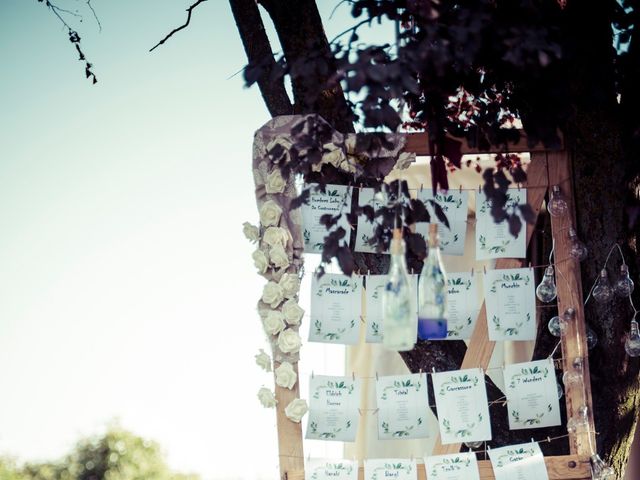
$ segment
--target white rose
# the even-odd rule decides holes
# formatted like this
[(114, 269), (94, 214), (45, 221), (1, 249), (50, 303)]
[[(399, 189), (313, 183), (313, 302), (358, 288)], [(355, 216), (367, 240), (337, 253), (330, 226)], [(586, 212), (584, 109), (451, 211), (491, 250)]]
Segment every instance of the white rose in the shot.
[(290, 237), (290, 235), (287, 229), (280, 227), (272, 227), (267, 228), (263, 235), (262, 239), (265, 243), (271, 247), (278, 245), (285, 247)]
[(282, 160), (287, 161), (290, 159), (290, 155), (289, 151), (293, 147), (293, 143), (291, 142), (289, 138), (282, 136), (278, 136), (269, 142), (266, 147), (267, 152), (271, 151), (276, 145), (280, 145), (284, 151), (276, 158), (274, 160), (276, 163)]
[(327, 152), (323, 154), (322, 159), (322, 163), (327, 163), (332, 165), (337, 168), (346, 158), (344, 152), (340, 146), (332, 143), (328, 143), (323, 145), (323, 150)]
[(267, 372), (271, 372), (271, 360), (270, 356), (266, 353), (265, 353), (263, 349), (260, 349), (258, 354), (254, 356), (257, 365), (261, 368)]
[(402, 170), (407, 168), (416, 161), (416, 156), (415, 152), (401, 152), (395, 166), (398, 169)]
[(285, 408), (285, 414), (292, 422), (299, 423), (308, 410), (307, 402), (302, 399), (293, 399)]
[(262, 387), (258, 392), (258, 397), (263, 407), (268, 408), (273, 408), (277, 405), (277, 400), (276, 400), (273, 392), (266, 387)]
[(351, 135), (347, 135), (344, 141), (345, 148), (347, 152), (347, 154), (354, 155), (356, 154), (357, 136), (354, 134), (349, 134)]
[(243, 232), (246, 238), (252, 242), (255, 242), (259, 240), (259, 227), (255, 226), (248, 222), (244, 222), (243, 225)]
[(291, 298), (285, 302), (282, 308), (282, 313), (285, 320), (287, 324), (292, 325), (296, 325), (300, 324), (302, 318), (305, 310), (301, 308), (295, 300), (296, 299)]
[(297, 275), (292, 273), (284, 273), (279, 282), (279, 284), (282, 288), (284, 297), (287, 298), (291, 298), (295, 296), (298, 292), (300, 288), (300, 281)]
[(277, 283), (270, 281), (264, 286), (263, 290), (262, 301), (266, 304), (270, 305), (272, 308), (276, 308), (283, 300), (283, 292), (281, 287)]
[(282, 176), (279, 168), (275, 167), (268, 175), (266, 181), (265, 187), (268, 194), (275, 194), (284, 192), (286, 185), (286, 181)]
[(267, 271), (269, 263), (267, 258), (263, 251), (257, 250), (253, 252), (252, 256), (255, 266), (260, 274), (264, 274)]
[(280, 333), (285, 327), (283, 316), (281, 312), (277, 310), (269, 310), (263, 320), (263, 325), (266, 333), (272, 335), (276, 335)]
[(289, 328), (281, 332), (280, 333), (277, 340), (277, 344), (280, 350), (284, 353), (295, 353), (299, 351), (301, 347), (302, 343), (301, 339), (298, 332)]
[(273, 226), (278, 224), (282, 213), (282, 209), (275, 201), (271, 200), (267, 200), (261, 207), (259, 212), (260, 220), (261, 224), (265, 227)]
[(283, 362), (280, 366), (275, 369), (275, 381), (278, 386), (285, 388), (292, 389), (297, 381), (297, 375), (292, 364), (288, 362)]
[(274, 245), (269, 252), (269, 258), (272, 264), (277, 268), (282, 269), (286, 269), (290, 264), (287, 252), (285, 250), (282, 245)]

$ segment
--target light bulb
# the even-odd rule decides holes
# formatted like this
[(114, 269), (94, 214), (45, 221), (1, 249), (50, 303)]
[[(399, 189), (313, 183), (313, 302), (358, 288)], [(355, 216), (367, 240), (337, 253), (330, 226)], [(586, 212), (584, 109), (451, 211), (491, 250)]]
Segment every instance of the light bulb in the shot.
[(620, 276), (617, 282), (615, 283), (614, 290), (617, 295), (621, 297), (628, 297), (633, 291), (634, 287), (634, 283), (630, 277), (628, 267), (625, 263), (620, 268)]
[(569, 228), (570, 249), (569, 253), (571, 257), (579, 261), (583, 261), (588, 255), (588, 250), (585, 244), (581, 241), (580, 241), (574, 228)]
[(469, 442), (464, 442), (464, 444), (467, 448), (474, 449), (480, 448), (483, 444), (483, 442), (481, 441), (467, 441)]
[(614, 293), (609, 281), (608, 276), (606, 269), (601, 269), (600, 276), (594, 289), (592, 293), (593, 298), (599, 303), (605, 304), (612, 300)]
[(629, 356), (634, 357), (640, 356), (640, 334), (639, 330), (638, 323), (634, 318), (631, 322), (630, 332), (625, 342), (625, 350)]
[(591, 471), (593, 480), (613, 480), (615, 477), (615, 471), (602, 460), (598, 454), (595, 454), (590, 457)]
[(574, 433), (581, 429), (588, 428), (589, 424), (588, 413), (588, 407), (585, 405), (581, 405), (572, 417), (568, 420), (567, 425), (567, 431), (570, 433)]
[(560, 382), (557, 382), (557, 391), (558, 399), (560, 399), (562, 398), (564, 394), (564, 390)]
[(588, 326), (586, 326), (586, 338), (587, 346), (588, 350), (592, 350), (597, 344), (598, 342), (598, 338), (596, 333)]
[(562, 381), (565, 387), (567, 387), (581, 383), (583, 380), (583, 375), (579, 372), (569, 370), (565, 372), (562, 377)]
[(562, 321), (559, 316), (554, 316), (549, 320), (548, 325), (548, 329), (551, 334), (556, 337), (560, 337), (565, 326), (565, 322)]
[(557, 217), (564, 215), (568, 209), (568, 205), (558, 185), (553, 185), (549, 201), (547, 205), (547, 210), (552, 216)]
[(554, 270), (553, 266), (548, 266), (545, 270), (543, 278), (541, 282), (536, 289), (536, 296), (541, 302), (548, 303), (554, 300), (557, 296), (557, 291), (555, 282), (554, 277)]

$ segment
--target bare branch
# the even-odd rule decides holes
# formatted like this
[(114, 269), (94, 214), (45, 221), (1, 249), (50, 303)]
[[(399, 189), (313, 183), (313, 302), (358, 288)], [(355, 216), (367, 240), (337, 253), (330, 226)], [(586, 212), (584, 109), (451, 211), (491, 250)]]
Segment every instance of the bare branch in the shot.
[(184, 24), (174, 29), (170, 32), (161, 40), (148, 51), (151, 52), (159, 46), (163, 44), (176, 33), (185, 28), (189, 25), (191, 20), (192, 12), (196, 7), (202, 3), (206, 2), (208, 0), (198, 0), (193, 4), (187, 8), (187, 14), (188, 12), (187, 18)]
[(87, 0), (86, 3), (88, 7), (92, 13), (95, 20), (99, 28), (100, 33), (102, 30), (102, 26), (100, 21), (91, 3), (91, 0)]

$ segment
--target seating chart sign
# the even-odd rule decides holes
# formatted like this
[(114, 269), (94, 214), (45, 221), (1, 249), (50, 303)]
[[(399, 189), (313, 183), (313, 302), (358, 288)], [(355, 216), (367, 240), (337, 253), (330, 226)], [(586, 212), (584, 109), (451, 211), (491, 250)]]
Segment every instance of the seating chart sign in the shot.
[(520, 268), (518, 269), (503, 269), (487, 271), (484, 280), (484, 288), (489, 334), (489, 339), (493, 341), (512, 340), (536, 340), (536, 310), (534, 278), (532, 268)]
[(480, 368), (436, 373), (432, 374), (433, 384), (442, 444), (491, 440), (491, 427), (485, 383), (484, 373)]
[(308, 459), (306, 463), (305, 470), (305, 480), (358, 480), (358, 461), (340, 460)]
[[(456, 255), (460, 256), (464, 255), (464, 250), (467, 226), (468, 204), (468, 192), (451, 190), (447, 192), (443, 192), (437, 193), (434, 197), (432, 189), (420, 189), (417, 195), (418, 199), (422, 200), (430, 214), (431, 222), (438, 224), (439, 243), (441, 252), (446, 255)], [(449, 223), (449, 228), (437, 218), (434, 207), (429, 200), (433, 200), (441, 207), (445, 214)], [(422, 222), (416, 223), (416, 232), (421, 234), (426, 240), (428, 229), (428, 223)]]
[(309, 419), (305, 438), (312, 439), (343, 441), (351, 442), (355, 441), (359, 417), (360, 394), (361, 390), (360, 380), (349, 377), (319, 376), (312, 376), (310, 383), (310, 398)]
[(527, 244), (525, 230), (526, 222), (516, 206), (527, 203), (527, 194), (526, 189), (515, 189), (507, 189), (507, 202), (506, 207), (508, 212), (516, 212), (520, 216), (523, 227), (518, 236), (514, 237), (509, 231), (509, 225), (507, 221), (496, 223), (491, 214), (491, 200), (482, 192), (476, 193), (476, 259), (481, 260), (499, 258), (525, 258)]
[(427, 478), (430, 480), (480, 480), (476, 454), (472, 452), (460, 453), (425, 457), (424, 461)]
[(489, 456), (493, 469), (495, 480), (548, 480), (548, 475), (543, 455), (537, 442), (528, 443), (492, 449), (489, 450)]
[[(375, 223), (369, 221), (364, 215), (359, 215), (357, 223), (357, 230), (354, 251), (358, 252), (377, 253), (376, 247), (368, 242), (374, 235)], [(381, 206), (380, 202), (374, 198), (375, 192), (374, 188), (360, 188), (359, 193), (358, 202), (360, 207), (370, 205), (374, 210), (378, 210)]]
[(417, 463), (415, 460), (401, 459), (372, 459), (364, 461), (364, 480), (417, 480)]
[[(308, 203), (302, 205), (301, 210), (303, 225), (304, 252), (309, 253), (319, 253), (323, 250), (324, 239), (329, 233), (324, 225), (320, 223), (320, 218), (326, 214), (337, 215), (341, 212), (345, 214), (351, 212), (351, 205), (352, 187), (341, 185), (327, 185), (324, 194), (316, 183), (306, 185), (311, 189)], [(344, 228), (347, 233), (342, 242), (348, 245), (350, 232), (350, 225), (345, 215), (343, 215), (335, 226), (330, 229), (332, 231), (340, 227)]]
[(447, 303), (447, 326), (448, 330), (446, 339), (451, 340), (469, 339), (473, 333), (480, 308), (478, 293), (477, 277), (469, 272), (447, 273), (447, 288), (448, 292)]
[[(383, 326), (383, 314), (382, 297), (387, 281), (388, 275), (367, 275), (365, 281), (366, 319), (366, 343), (378, 343), (382, 342)], [(417, 283), (418, 275), (409, 275), (413, 291), (416, 293), (416, 318), (417, 316)]]
[(315, 274), (312, 278), (309, 341), (317, 342), (343, 344), (358, 344), (361, 319), (361, 278), (355, 275), (351, 277), (340, 274), (325, 274), (318, 279)]
[(504, 369), (505, 391), (507, 399), (509, 426), (510, 430), (556, 426), (561, 424), (561, 419), (554, 364), (551, 358), (537, 361), (507, 365)]
[(425, 374), (412, 374), (408, 375), (379, 377), (376, 382), (376, 395), (378, 411), (378, 439), (390, 439), (423, 438), (429, 436), (427, 428), (428, 402), (427, 384)]

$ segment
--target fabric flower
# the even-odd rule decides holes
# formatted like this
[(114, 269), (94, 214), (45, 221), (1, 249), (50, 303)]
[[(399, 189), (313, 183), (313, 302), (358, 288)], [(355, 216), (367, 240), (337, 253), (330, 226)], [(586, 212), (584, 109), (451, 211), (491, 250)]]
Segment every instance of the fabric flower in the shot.
[(258, 354), (254, 356), (257, 365), (261, 368), (267, 372), (271, 372), (271, 357), (266, 353), (265, 353), (263, 349), (260, 349)]
[(307, 413), (308, 409), (307, 403), (305, 400), (297, 398), (291, 401), (285, 408), (285, 415), (292, 421), (299, 424), (303, 416)]
[(333, 143), (328, 143), (323, 145), (323, 149), (326, 153), (323, 154), (322, 159), (322, 163), (334, 165), (337, 169), (341, 163), (346, 160), (346, 157), (343, 150), (341, 146)]
[(276, 194), (284, 192), (286, 185), (286, 180), (282, 176), (279, 168), (276, 167), (268, 174), (265, 185), (266, 193), (271, 194)]
[(243, 233), (247, 239), (251, 241), (252, 242), (257, 242), (259, 239), (259, 227), (255, 226), (248, 222), (244, 222), (243, 225)]
[(284, 353), (295, 353), (299, 351), (301, 347), (302, 343), (301, 338), (295, 330), (288, 328), (283, 331), (278, 335), (277, 344), (280, 350)]
[(395, 167), (402, 170), (407, 168), (416, 161), (416, 152), (402, 152), (399, 156), (397, 161)]
[(283, 388), (292, 389), (297, 381), (297, 375), (293, 366), (291, 363), (285, 361), (279, 366), (275, 369), (275, 381), (277, 385)]
[(259, 388), (258, 395), (257, 395), (263, 407), (268, 408), (273, 408), (276, 406), (277, 402), (273, 392), (269, 389), (265, 387)]
[(266, 304), (270, 305), (272, 308), (276, 308), (282, 301), (284, 297), (282, 289), (276, 282), (270, 281), (264, 286), (263, 290), (262, 301)]
[(281, 312), (277, 310), (268, 311), (263, 320), (263, 325), (266, 333), (272, 335), (276, 335), (280, 333), (285, 327), (283, 316)]
[(289, 152), (293, 146), (293, 144), (289, 138), (283, 136), (279, 136), (274, 138), (267, 144), (266, 149), (268, 153), (278, 145), (282, 147), (282, 151), (273, 160), (274, 163), (279, 163), (282, 161), (287, 162), (290, 158), (290, 154)]
[(274, 245), (269, 252), (269, 257), (270, 261), (276, 268), (281, 269), (286, 269), (290, 265), (289, 258), (287, 253), (282, 245)]
[(280, 245), (285, 248), (287, 244), (290, 237), (288, 230), (284, 228), (272, 226), (272, 227), (267, 228), (263, 235), (262, 241), (271, 247), (278, 245)]
[(268, 270), (269, 262), (266, 256), (262, 250), (257, 250), (253, 252), (252, 256), (255, 266), (260, 274), (263, 274)]
[(267, 200), (260, 208), (259, 214), (261, 223), (264, 227), (275, 226), (278, 224), (282, 213), (282, 209), (275, 201), (271, 200)]
[(284, 297), (289, 299), (295, 296), (298, 292), (300, 288), (300, 281), (297, 275), (292, 273), (284, 273), (279, 282), (279, 284), (282, 288)]
[(284, 319), (288, 325), (299, 325), (303, 316), (304, 310), (298, 304), (295, 299), (289, 298), (284, 304), (282, 308), (282, 313)]

